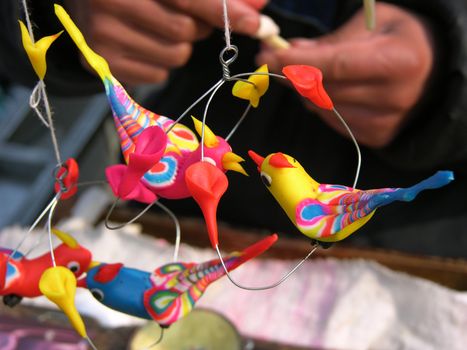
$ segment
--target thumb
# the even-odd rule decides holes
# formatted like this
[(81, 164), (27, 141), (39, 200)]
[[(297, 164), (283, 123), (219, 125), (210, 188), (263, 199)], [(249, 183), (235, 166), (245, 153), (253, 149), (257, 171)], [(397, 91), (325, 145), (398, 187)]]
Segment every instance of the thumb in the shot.
[(304, 39), (298, 39), (292, 40), (290, 48), (283, 50), (263, 50), (257, 58), (258, 62), (262, 64), (267, 63), (272, 71), (281, 71), (284, 66), (298, 64), (315, 66), (321, 70), (326, 80), (350, 81), (366, 79), (385, 78), (388, 74), (384, 64), (379, 64), (379, 62), (387, 60), (387, 50), (384, 49), (384, 41), (377, 39), (369, 39), (352, 41), (348, 40), (344, 41), (330, 40), (330, 38), (324, 37), (316, 40)]

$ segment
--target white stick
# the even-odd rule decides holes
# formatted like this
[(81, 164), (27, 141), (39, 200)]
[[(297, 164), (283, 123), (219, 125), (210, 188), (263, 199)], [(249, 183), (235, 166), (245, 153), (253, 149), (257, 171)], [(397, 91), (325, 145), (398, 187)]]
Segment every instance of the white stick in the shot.
[(259, 28), (255, 35), (256, 38), (263, 41), (269, 46), (275, 49), (286, 49), (290, 47), (290, 43), (280, 36), (280, 29), (278, 25), (269, 17), (265, 15), (260, 15), (260, 23)]

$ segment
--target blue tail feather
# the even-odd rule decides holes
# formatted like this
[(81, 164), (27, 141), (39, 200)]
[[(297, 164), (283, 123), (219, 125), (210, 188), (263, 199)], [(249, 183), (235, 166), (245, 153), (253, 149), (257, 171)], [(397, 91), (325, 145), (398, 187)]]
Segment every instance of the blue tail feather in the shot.
[(454, 180), (454, 175), (452, 171), (439, 171), (427, 179), (426, 179), (410, 187), (406, 188), (399, 188), (392, 192), (387, 192), (375, 195), (370, 201), (369, 206), (375, 209), (378, 207), (386, 205), (391, 203), (395, 201), (403, 201), (407, 202), (411, 201), (422, 191), (429, 189), (436, 189), (444, 186)]

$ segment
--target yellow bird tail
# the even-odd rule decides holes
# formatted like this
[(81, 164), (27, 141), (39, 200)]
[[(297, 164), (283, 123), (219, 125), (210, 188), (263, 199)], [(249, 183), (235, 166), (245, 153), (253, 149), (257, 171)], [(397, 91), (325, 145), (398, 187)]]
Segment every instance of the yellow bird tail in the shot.
[(54, 3), (55, 13), (67, 32), (75, 43), (89, 64), (97, 73), (104, 82), (106, 78), (108, 79), (113, 77), (109, 68), (109, 66), (106, 60), (91, 49), (88, 45), (81, 32), (63, 7)]

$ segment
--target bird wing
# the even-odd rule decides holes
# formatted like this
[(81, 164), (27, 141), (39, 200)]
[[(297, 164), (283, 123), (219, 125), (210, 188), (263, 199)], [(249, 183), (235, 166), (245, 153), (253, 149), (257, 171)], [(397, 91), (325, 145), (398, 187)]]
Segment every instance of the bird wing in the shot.
[(395, 201), (411, 201), (422, 191), (429, 189), (435, 189), (444, 186), (453, 180), (453, 173), (449, 171), (439, 171), (430, 177), (408, 188), (383, 188), (363, 191), (340, 185), (319, 185), (318, 194), (315, 199), (307, 198), (298, 203), (295, 214), (297, 227), (304, 233), (313, 238), (333, 241), (332, 236), (336, 235), (336, 240), (341, 240), (367, 222), (377, 208), (387, 205)]
[[(215, 259), (210, 261), (199, 264), (191, 263), (175, 263), (167, 264), (155, 270), (151, 276), (151, 281), (154, 287), (145, 292), (144, 297), (144, 304), (147, 311), (155, 321), (164, 326), (168, 326), (190, 312), (196, 303), (210, 284), (226, 274), (219, 259)], [(277, 239), (277, 235), (273, 234), (264, 238), (248, 247), (241, 252), (233, 253), (226, 257), (224, 261), (226, 268), (231, 271), (251, 259), (266, 251)]]
[(189, 313), (202, 295), (210, 282), (210, 278), (205, 277), (209, 274), (215, 273), (216, 267), (212, 266), (209, 263), (199, 264), (172, 263), (163, 266), (157, 269), (151, 276), (154, 287), (145, 292), (144, 297), (144, 304), (146, 309), (153, 319), (161, 325), (167, 326)]
[[(156, 322), (163, 326), (168, 326), (189, 313), (211, 283), (223, 276), (225, 273), (221, 264), (218, 260), (214, 260), (200, 264), (189, 264), (175, 263), (166, 265), (156, 270), (151, 277), (155, 286), (144, 293), (144, 304), (147, 311)], [(234, 269), (235, 260), (239, 257), (228, 257), (225, 262), (227, 269)], [(176, 268), (180, 271), (175, 272)]]
[(18, 265), (19, 260), (21, 260), (23, 256), (20, 252), (16, 252), (10, 259), (9, 256), (13, 251), (9, 249), (4, 248), (0, 248), (0, 292), (5, 289), (9, 288), (14, 280), (18, 279), (20, 276), (20, 269)]
[(325, 238), (332, 241), (332, 236), (336, 235), (350, 225), (354, 224), (354, 228), (349, 234), (356, 230), (368, 220), (378, 206), (379, 199), (384, 198), (390, 193), (396, 190), (391, 188), (378, 190), (362, 191), (354, 189), (349, 187), (337, 185), (320, 185), (319, 190), (319, 194), (316, 199), (308, 198), (304, 199), (297, 205), (295, 214), (297, 227), (304, 233), (316, 239)]

